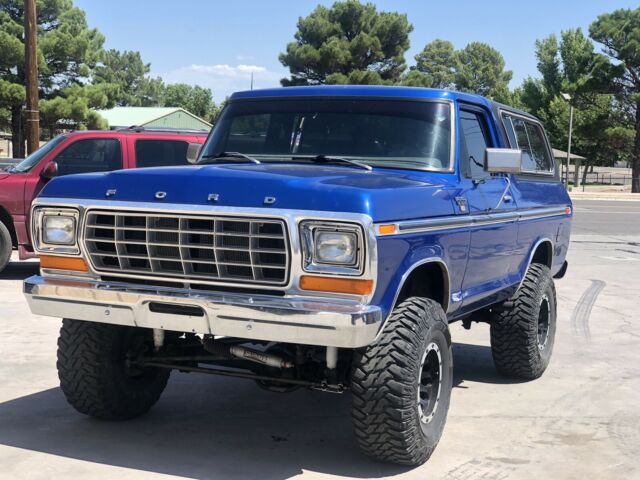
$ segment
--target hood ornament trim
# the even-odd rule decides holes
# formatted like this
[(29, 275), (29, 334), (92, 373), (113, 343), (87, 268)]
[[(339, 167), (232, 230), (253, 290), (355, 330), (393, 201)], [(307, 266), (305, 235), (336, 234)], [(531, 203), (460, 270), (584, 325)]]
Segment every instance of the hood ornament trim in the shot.
[(159, 191), (155, 193), (155, 198), (159, 200), (166, 198), (166, 192), (160, 191)]
[(210, 193), (207, 198), (208, 201), (213, 202), (217, 202), (219, 199), (219, 194), (215, 193)]
[(275, 203), (276, 201), (276, 197), (267, 196), (266, 198), (265, 196), (263, 203), (266, 205), (271, 205)]

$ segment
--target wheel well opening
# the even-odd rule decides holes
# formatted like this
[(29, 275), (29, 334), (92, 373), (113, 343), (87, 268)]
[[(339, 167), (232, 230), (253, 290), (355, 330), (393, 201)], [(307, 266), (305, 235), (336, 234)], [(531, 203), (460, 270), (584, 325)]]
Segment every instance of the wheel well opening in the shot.
[(17, 237), (14, 226), (12, 218), (10, 214), (4, 208), (0, 207), (0, 222), (2, 222), (8, 230), (10, 234), (12, 241), (13, 247), (18, 247)]
[(537, 246), (532, 258), (531, 263), (537, 263), (545, 265), (551, 269), (552, 263), (552, 245), (550, 241), (543, 241)]
[(438, 262), (430, 262), (419, 266), (413, 270), (405, 281), (396, 300), (394, 307), (410, 297), (416, 297), (429, 298), (439, 303), (446, 312), (448, 305), (449, 292), (448, 277), (445, 270), (445, 267)]

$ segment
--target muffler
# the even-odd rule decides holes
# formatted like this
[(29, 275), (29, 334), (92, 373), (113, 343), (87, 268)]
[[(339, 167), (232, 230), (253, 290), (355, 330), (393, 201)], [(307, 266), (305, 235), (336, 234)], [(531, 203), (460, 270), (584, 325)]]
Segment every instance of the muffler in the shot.
[(241, 359), (267, 366), (286, 369), (295, 367), (293, 363), (285, 360), (275, 355), (244, 347), (235, 345), (228, 345), (224, 343), (214, 341), (213, 338), (204, 338), (203, 345), (206, 351), (213, 354), (225, 357)]

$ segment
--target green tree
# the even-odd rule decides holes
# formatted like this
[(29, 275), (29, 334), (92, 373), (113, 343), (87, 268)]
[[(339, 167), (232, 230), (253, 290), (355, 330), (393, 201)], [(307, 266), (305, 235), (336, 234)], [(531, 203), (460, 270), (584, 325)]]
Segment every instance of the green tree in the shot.
[(54, 136), (54, 131), (59, 122), (64, 122), (67, 127), (77, 129), (108, 129), (108, 124), (94, 109), (106, 108), (108, 97), (99, 86), (74, 84), (60, 91), (58, 95), (48, 100), (41, 100), (39, 106), (41, 113), (43, 128), (50, 128), (50, 136)]
[(295, 40), (287, 45), (286, 52), (279, 55), (280, 62), (290, 70), (291, 76), (280, 81), (284, 86), (318, 84), (381, 84), (398, 82), (406, 66), (404, 56), (409, 47), (409, 34), (413, 28), (405, 15), (394, 12), (378, 12), (374, 4), (362, 4), (356, 0), (349, 0), (334, 3), (332, 7), (319, 6), (308, 16), (298, 20)]
[(167, 85), (164, 92), (164, 102), (165, 106), (174, 107), (180, 107), (210, 122), (215, 113), (215, 105), (212, 98), (212, 93), (210, 89), (201, 87), (197, 85), (193, 86), (182, 83)]
[(537, 41), (535, 46), (538, 69), (541, 75), (540, 79), (527, 78), (518, 90), (518, 99), (527, 110), (541, 118), (545, 124), (552, 145), (565, 149), (568, 142), (569, 111), (570, 105), (562, 98), (561, 93), (568, 93), (571, 97), (571, 103), (575, 108), (572, 143), (572, 151), (586, 157), (589, 164), (609, 165), (618, 160), (625, 160), (628, 156), (629, 138), (628, 118), (613, 95), (604, 93), (606, 77), (601, 73), (607, 62), (603, 55), (596, 53), (594, 44), (583, 33), (580, 29), (571, 29), (561, 32), (560, 39), (553, 34)]
[(436, 39), (426, 45), (422, 51), (415, 56), (416, 65), (412, 67), (408, 73), (403, 79), (403, 85), (448, 89), (454, 87), (457, 62), (456, 52), (453, 44), (447, 40)]
[[(38, 0), (37, 5), (39, 83), (41, 99), (51, 99), (70, 86), (86, 82), (91, 70), (95, 66), (104, 38), (97, 30), (88, 28), (84, 12), (73, 5), (72, 0)], [(10, 110), (14, 156), (20, 157), (24, 155), (24, 123), (22, 119), (23, 95), (25, 82), (24, 59), (24, 0), (0, 0), (0, 102), (0, 106)]]
[(455, 50), (453, 44), (445, 40), (438, 39), (427, 44), (421, 52), (415, 56), (416, 63), (402, 80), (402, 84), (412, 86), (452, 89), (480, 94), (505, 103), (512, 103), (513, 98), (508, 86), (512, 76), (512, 72), (505, 69), (505, 60), (499, 52), (486, 44), (478, 42), (469, 43), (463, 50)]
[(92, 72), (92, 83), (102, 85), (108, 98), (107, 108), (111, 108), (115, 106), (156, 106), (161, 104), (164, 87), (163, 81), (159, 77), (153, 78), (149, 76), (150, 64), (144, 63), (139, 52), (135, 51), (126, 51), (122, 52), (112, 49), (100, 52), (99, 61)]
[(458, 90), (476, 93), (485, 96), (491, 97), (499, 101), (508, 101), (509, 97), (508, 85), (512, 77), (512, 72), (505, 69), (505, 60), (498, 51), (487, 44), (479, 42), (472, 42), (456, 53), (455, 84)]
[(627, 107), (633, 116), (633, 125), (635, 130), (632, 153), (632, 192), (640, 194), (640, 8), (633, 9), (620, 9), (608, 14), (601, 15), (591, 25), (589, 30), (591, 38), (602, 45), (604, 53), (614, 61), (600, 68), (612, 80), (611, 89)]

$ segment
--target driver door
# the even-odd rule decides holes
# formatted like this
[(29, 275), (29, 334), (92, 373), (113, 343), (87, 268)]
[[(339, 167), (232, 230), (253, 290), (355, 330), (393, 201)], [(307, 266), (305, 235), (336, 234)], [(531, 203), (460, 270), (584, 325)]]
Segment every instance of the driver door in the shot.
[(514, 256), (517, 244), (517, 223), (515, 215), (516, 204), (511, 191), (510, 177), (503, 175), (490, 175), (484, 169), (484, 159), (487, 148), (496, 145), (484, 110), (478, 108), (464, 107), (459, 110), (459, 145), (461, 174), (469, 215), (476, 216), (478, 221), (471, 226), (470, 242), (467, 265), (462, 286), (463, 310), (473, 310), (496, 300), (495, 296), (509, 284), (509, 277), (514, 268)]

